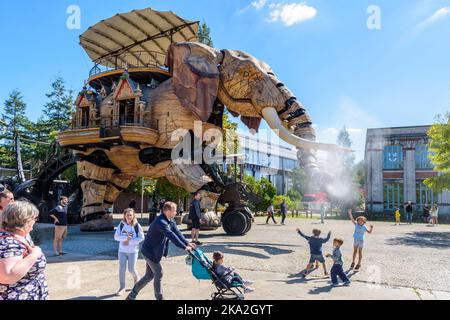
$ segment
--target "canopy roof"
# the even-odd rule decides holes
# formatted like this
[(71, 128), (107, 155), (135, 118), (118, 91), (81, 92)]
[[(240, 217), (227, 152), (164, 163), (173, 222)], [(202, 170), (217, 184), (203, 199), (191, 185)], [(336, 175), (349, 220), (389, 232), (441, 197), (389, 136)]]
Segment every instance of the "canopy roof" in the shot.
[(95, 63), (112, 68), (122, 68), (126, 66), (163, 66), (165, 62), (165, 58), (167, 50), (171, 43), (193, 41), (197, 41), (197, 37), (199, 26), (197, 21), (191, 21), (185, 20), (170, 11), (159, 12), (149, 8), (141, 10), (134, 10), (128, 13), (121, 14), (117, 14), (109, 19), (103, 20), (91, 27), (80, 36), (80, 44)]

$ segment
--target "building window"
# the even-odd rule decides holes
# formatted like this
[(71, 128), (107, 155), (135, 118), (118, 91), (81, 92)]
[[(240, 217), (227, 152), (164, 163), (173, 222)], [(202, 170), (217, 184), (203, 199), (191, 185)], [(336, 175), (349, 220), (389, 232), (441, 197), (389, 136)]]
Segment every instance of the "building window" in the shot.
[(416, 170), (417, 169), (433, 169), (433, 165), (430, 159), (429, 160), (429, 155), (428, 146), (424, 144), (420, 144), (416, 146), (415, 155)]
[(416, 209), (423, 209), (424, 206), (427, 205), (430, 207), (434, 202), (434, 195), (433, 191), (429, 188), (422, 182), (417, 182), (416, 185), (416, 200), (418, 208)]
[(404, 202), (403, 200), (404, 192), (404, 188), (403, 183), (395, 182), (385, 182), (384, 185), (384, 210), (387, 211), (391, 211), (395, 209), (396, 208), (402, 208)]
[(403, 168), (403, 154), (402, 147), (400, 146), (393, 145), (389, 146), (385, 146), (384, 149), (384, 169), (390, 170), (401, 169)]

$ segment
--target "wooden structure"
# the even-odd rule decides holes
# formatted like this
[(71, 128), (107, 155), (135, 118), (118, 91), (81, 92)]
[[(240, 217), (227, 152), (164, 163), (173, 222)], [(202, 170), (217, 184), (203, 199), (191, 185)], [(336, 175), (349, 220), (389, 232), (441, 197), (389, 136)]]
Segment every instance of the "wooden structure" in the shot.
[[(234, 116), (239, 116), (249, 128), (257, 130), (263, 117), (281, 138), (304, 150), (310, 168), (316, 168), (314, 154), (315, 148), (329, 148), (331, 145), (319, 145), (313, 141), (315, 137), (311, 121), (304, 108), (265, 63), (241, 51), (224, 50), (220, 51), (197, 42), (198, 23), (184, 20), (171, 12), (159, 12), (149, 9), (145, 9), (115, 16), (88, 29), (80, 38), (80, 42), (95, 64), (88, 81), (90, 89), (84, 88), (77, 98), (77, 111), (73, 118), (73, 129), (59, 133), (59, 142), (62, 146), (73, 149), (78, 158), (78, 174), (83, 180), (84, 199), (82, 217), (87, 230), (108, 228), (104, 214), (123, 189), (138, 177), (156, 178), (166, 176), (173, 184), (183, 187), (189, 192), (203, 190), (205, 209), (212, 209), (225, 187), (211, 167), (203, 162), (204, 144), (211, 142), (211, 129), (221, 134), (223, 113), (226, 107)], [(200, 162), (193, 162), (189, 152), (179, 147), (186, 141), (201, 141), (191, 154), (195, 157), (200, 153)], [(180, 150), (184, 151), (183, 158), (188, 158), (188, 163), (179, 164)], [(233, 224), (232, 218), (227, 218), (228, 223)], [(101, 65), (107, 69), (102, 72)]]

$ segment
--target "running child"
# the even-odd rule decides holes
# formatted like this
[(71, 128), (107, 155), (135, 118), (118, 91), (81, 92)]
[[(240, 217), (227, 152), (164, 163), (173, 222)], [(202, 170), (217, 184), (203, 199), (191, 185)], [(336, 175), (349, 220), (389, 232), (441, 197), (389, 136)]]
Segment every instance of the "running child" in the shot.
[(218, 251), (213, 253), (213, 268), (222, 281), (224, 281), (230, 285), (234, 283), (239, 283), (244, 290), (245, 293), (249, 293), (254, 291), (254, 289), (248, 286), (254, 283), (250, 280), (245, 280), (237, 273), (233, 267), (228, 267), (224, 265), (224, 255), (222, 252)]
[[(366, 225), (367, 220), (364, 216), (360, 216), (354, 220), (352, 213), (352, 209), (349, 209), (348, 212), (349, 217), (355, 226), (354, 238), (354, 242), (353, 259), (351, 267), (352, 269), (359, 270), (361, 266), (364, 245), (365, 233), (371, 234), (373, 231), (373, 225), (371, 225), (369, 230)], [(359, 256), (357, 264), (355, 268), (355, 261), (357, 255)]]
[(345, 286), (350, 286), (351, 282), (348, 277), (345, 273), (343, 269), (344, 262), (343, 261), (342, 254), (340, 248), (343, 244), (343, 240), (340, 238), (335, 238), (333, 241), (333, 250), (332, 254), (327, 254), (326, 257), (332, 259), (334, 263), (331, 272), (331, 277), (333, 286), (338, 286), (338, 276), (343, 282)]
[(315, 263), (318, 268), (318, 262), (322, 263), (324, 271), (324, 275), (327, 276), (328, 274), (326, 267), (325, 259), (322, 252), (322, 245), (330, 240), (331, 234), (331, 230), (328, 234), (326, 238), (320, 238), (321, 230), (315, 229), (312, 231), (313, 235), (311, 236), (307, 236), (302, 233), (300, 229), (297, 229), (298, 234), (308, 241), (310, 248), (310, 252), (311, 256), (308, 264), (303, 275), (305, 278), (313, 269)]

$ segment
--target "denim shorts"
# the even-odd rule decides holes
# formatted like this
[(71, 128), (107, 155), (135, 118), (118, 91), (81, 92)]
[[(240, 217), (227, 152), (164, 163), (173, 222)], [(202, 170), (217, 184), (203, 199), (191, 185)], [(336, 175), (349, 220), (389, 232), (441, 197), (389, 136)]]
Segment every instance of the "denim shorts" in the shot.
[(364, 240), (362, 239), (354, 239), (354, 247), (356, 248), (360, 248), (361, 250), (364, 246)]
[(311, 264), (316, 263), (314, 262), (319, 261), (321, 263), (325, 263), (325, 259), (323, 255), (311, 255), (309, 262)]

